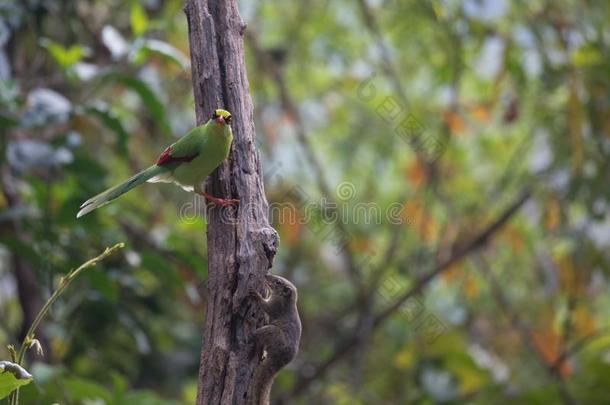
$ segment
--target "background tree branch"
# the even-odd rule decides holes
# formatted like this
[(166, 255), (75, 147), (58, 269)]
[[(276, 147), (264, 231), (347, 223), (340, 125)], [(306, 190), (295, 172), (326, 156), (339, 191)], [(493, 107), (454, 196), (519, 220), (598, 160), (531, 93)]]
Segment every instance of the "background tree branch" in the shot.
[[(516, 214), (529, 198), (531, 194), (529, 190), (524, 190), (496, 219), (489, 224), (474, 237), (466, 243), (453, 249), (451, 255), (445, 260), (441, 262), (432, 270), (421, 277), (403, 294), (399, 296), (371, 319), (371, 332), (379, 327), (405, 303), (408, 299), (417, 295), (435, 278), (450, 268), (454, 264), (481, 248), (500, 230), (505, 226), (512, 217)], [(302, 376), (295, 384), (290, 392), (289, 397), (296, 397), (306, 390), (312, 382), (326, 374), (332, 367), (349, 354), (352, 348), (361, 341), (356, 333), (350, 333), (337, 343), (334, 350), (328, 358), (319, 364), (306, 376)]]

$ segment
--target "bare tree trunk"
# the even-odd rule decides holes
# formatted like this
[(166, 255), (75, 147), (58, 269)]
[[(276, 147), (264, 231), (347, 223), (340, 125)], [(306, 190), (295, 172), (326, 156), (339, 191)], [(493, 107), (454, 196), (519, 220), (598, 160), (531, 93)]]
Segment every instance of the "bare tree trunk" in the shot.
[(207, 232), (208, 250), (208, 298), (200, 364), (197, 404), (242, 404), (246, 402), (247, 389), (258, 361), (249, 342), (250, 333), (262, 322), (262, 315), (255, 313), (248, 298), (249, 288), (262, 286), (264, 276), (272, 265), (279, 241), (277, 234), (268, 222), (268, 206), (264, 193), (260, 161), (254, 140), (255, 134), (252, 105), (244, 58), (243, 35), (246, 27), (239, 14), (236, 0), (188, 0), (185, 9), (188, 21), (193, 84), (198, 124), (206, 122), (216, 108), (225, 108), (232, 113), (234, 138), (232, 152), (228, 160), (211, 175), (207, 191), (213, 195), (224, 198), (236, 198), (240, 200), (238, 208), (209, 206), (207, 210), (208, 224)]
[[(43, 305), (43, 301), (38, 283), (37, 277), (34, 269), (26, 257), (14, 252), (12, 256), (13, 266), (17, 289), (17, 292), (23, 315), (17, 340), (22, 341), (26, 334), (28, 329)], [(7, 203), (10, 208), (18, 207), (21, 203), (20, 197), (12, 182), (8, 167), (0, 167), (0, 185)], [(28, 245), (32, 243), (28, 235), (24, 234), (22, 225), (19, 219), (15, 218), (9, 222), (8, 231), (13, 233), (21, 244)], [(36, 335), (41, 342), (46, 343), (44, 329), (42, 328)], [(2, 156), (5, 149), (1, 148)]]

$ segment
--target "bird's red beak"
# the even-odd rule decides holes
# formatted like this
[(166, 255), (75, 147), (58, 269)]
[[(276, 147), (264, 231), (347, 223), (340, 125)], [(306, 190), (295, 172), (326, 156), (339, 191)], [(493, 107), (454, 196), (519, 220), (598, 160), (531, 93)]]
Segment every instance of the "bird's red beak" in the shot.
[(216, 122), (219, 124), (224, 124), (225, 122), (225, 118), (221, 115), (216, 118)]

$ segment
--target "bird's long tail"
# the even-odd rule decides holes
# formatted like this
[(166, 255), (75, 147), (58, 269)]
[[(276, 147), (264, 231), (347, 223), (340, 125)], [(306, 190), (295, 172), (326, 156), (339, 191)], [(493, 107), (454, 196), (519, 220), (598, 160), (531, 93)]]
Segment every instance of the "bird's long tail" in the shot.
[(143, 183), (155, 176), (167, 171), (167, 169), (158, 165), (154, 165), (136, 174), (124, 182), (105, 191), (93, 197), (86, 201), (80, 206), (80, 210), (77, 214), (77, 219), (92, 211), (109, 203), (123, 194)]

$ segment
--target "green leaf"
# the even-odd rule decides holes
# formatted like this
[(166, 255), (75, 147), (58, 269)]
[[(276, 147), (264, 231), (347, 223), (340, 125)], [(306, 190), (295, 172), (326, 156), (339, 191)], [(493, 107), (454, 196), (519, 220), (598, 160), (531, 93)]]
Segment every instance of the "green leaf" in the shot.
[(603, 55), (599, 49), (591, 44), (588, 44), (575, 50), (572, 56), (572, 60), (576, 67), (587, 67), (597, 65), (604, 61)]
[(105, 126), (116, 134), (117, 138), (117, 146), (120, 154), (126, 156), (128, 152), (127, 144), (129, 136), (128, 132), (124, 128), (120, 119), (109, 109), (107, 105), (101, 104), (88, 106), (84, 109), (89, 114), (97, 116)]
[(150, 111), (151, 116), (162, 129), (167, 132), (170, 132), (170, 127), (166, 117), (164, 106), (149, 85), (136, 77), (117, 73), (112, 73), (105, 76), (106, 79), (112, 80), (120, 83), (126, 86), (138, 94), (146, 107)]
[(88, 50), (87, 48), (77, 44), (69, 47), (65, 47), (57, 42), (51, 40), (47, 38), (42, 38), (39, 43), (43, 48), (47, 49), (55, 60), (62, 68), (66, 69), (78, 63), (82, 58), (88, 54)]
[(0, 361), (0, 399), (7, 397), (11, 392), (21, 386), (29, 384), (32, 380), (32, 375), (19, 365), (8, 361)]
[(160, 56), (167, 60), (178, 64), (180, 68), (185, 69), (189, 67), (189, 58), (178, 49), (166, 42), (154, 39), (150, 39), (142, 41), (135, 55), (134, 60), (135, 63), (140, 64), (144, 62), (146, 57), (150, 56), (152, 53)]
[(81, 378), (73, 377), (71, 378), (66, 378), (62, 381), (66, 391), (76, 400), (82, 401), (86, 399), (93, 400), (100, 399), (107, 404), (112, 403), (112, 393), (103, 386), (95, 382)]
[(132, 3), (130, 19), (132, 31), (135, 36), (140, 36), (146, 31), (148, 24), (148, 18), (146, 13), (144, 9), (141, 4), (137, 3)]
[(0, 113), (0, 128), (10, 129), (11, 128), (17, 126), (18, 122), (15, 118), (11, 117), (11, 116)]

